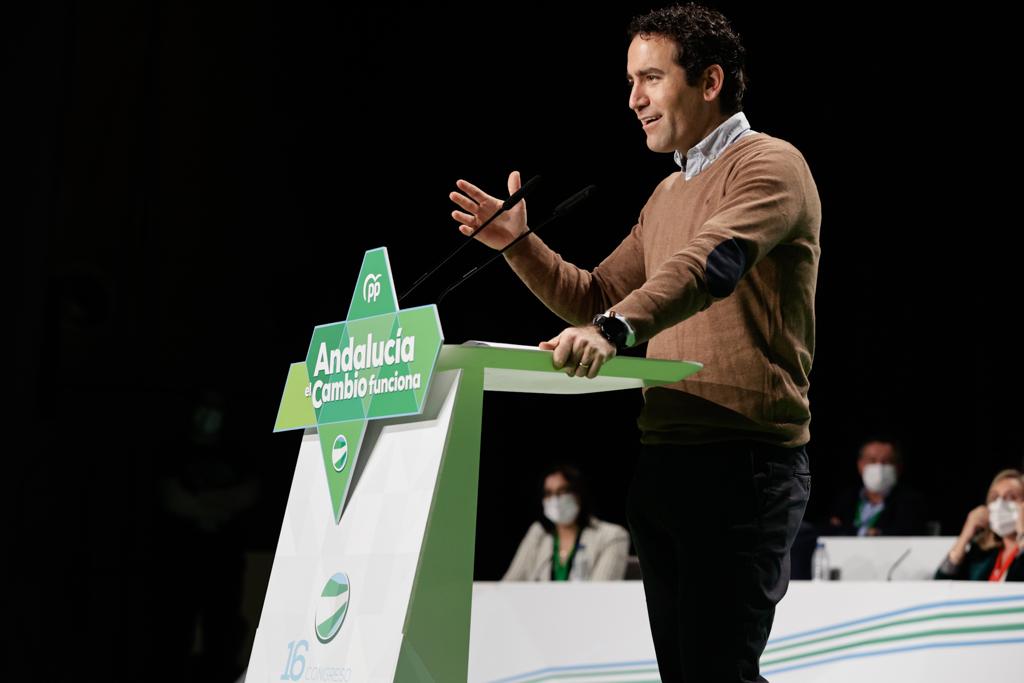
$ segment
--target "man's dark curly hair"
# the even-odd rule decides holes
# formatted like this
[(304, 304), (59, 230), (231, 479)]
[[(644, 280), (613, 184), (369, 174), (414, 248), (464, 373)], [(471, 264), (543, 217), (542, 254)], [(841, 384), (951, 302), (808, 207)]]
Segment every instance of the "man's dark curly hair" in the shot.
[(742, 110), (742, 99), (747, 83), (747, 77), (744, 69), (745, 51), (738, 34), (731, 27), (727, 19), (717, 11), (692, 2), (653, 10), (646, 14), (633, 18), (627, 30), (629, 43), (638, 35), (645, 39), (657, 34), (671, 39), (676, 43), (676, 60), (685, 71), (688, 85), (694, 86), (705, 69), (713, 64), (719, 64), (725, 74), (719, 97), (721, 113), (730, 115)]

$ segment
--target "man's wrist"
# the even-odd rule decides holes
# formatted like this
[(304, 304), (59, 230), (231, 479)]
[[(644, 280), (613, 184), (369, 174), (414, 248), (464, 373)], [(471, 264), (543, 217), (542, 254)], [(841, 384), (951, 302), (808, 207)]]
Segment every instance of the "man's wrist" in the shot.
[[(520, 235), (509, 242), (503, 254), (508, 261), (514, 256), (529, 250), (525, 243), (531, 239), (532, 232), (528, 227), (524, 236)], [(514, 244), (511, 243), (516, 240), (519, 240)]]
[(605, 313), (596, 315), (591, 323), (603, 337), (619, 350), (627, 348), (635, 344), (635, 332), (626, 319), (618, 315), (614, 310), (610, 310)]
[(605, 315), (612, 315), (616, 316), (618, 320), (622, 321), (626, 328), (627, 332), (625, 343), (625, 347), (629, 348), (636, 345), (636, 337), (635, 330), (627, 318), (617, 313), (613, 310), (608, 310)]

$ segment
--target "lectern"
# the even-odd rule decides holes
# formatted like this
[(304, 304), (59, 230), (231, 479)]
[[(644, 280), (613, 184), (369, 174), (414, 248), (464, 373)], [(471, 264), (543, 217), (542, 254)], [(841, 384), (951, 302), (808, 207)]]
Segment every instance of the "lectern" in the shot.
[[(430, 335), (426, 319), (437, 314), (433, 306), (400, 312), (391, 293), (388, 312), (350, 310), (347, 321), (316, 328), (306, 361), (291, 366), (276, 429), (304, 429), (273, 567), (248, 669), (247, 681), (433, 681), (449, 683), (467, 680), (478, 476), (484, 391), (576, 394), (653, 386), (677, 381), (701, 369), (700, 363), (615, 357), (593, 379), (571, 378), (551, 365), (551, 352), (529, 347), (479, 344), (419, 346)], [(392, 291), (386, 250), (368, 251), (354, 297), (382, 297)], [(409, 404), (397, 394), (406, 390), (420, 410), (389, 417), (380, 404), (402, 412)], [(410, 325), (417, 326), (415, 356), (403, 352), (401, 339), (410, 337)], [(386, 331), (361, 342), (369, 327)], [(360, 347), (364, 355), (359, 379), (355, 376)], [(366, 380), (364, 396), (358, 396), (358, 379)], [(356, 408), (337, 405), (345, 400), (357, 402)], [(394, 319), (366, 323), (387, 314)]]

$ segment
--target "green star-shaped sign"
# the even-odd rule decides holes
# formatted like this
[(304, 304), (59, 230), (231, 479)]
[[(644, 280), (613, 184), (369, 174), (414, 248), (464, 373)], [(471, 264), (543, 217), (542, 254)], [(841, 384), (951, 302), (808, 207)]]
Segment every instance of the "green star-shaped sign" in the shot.
[(366, 252), (345, 321), (316, 326), (305, 361), (294, 363), (290, 367), (274, 430), (283, 431), (316, 426), (318, 433), (335, 520), (339, 523), (351, 481), (367, 420), (418, 414), (422, 411), (433, 370), (444, 338), (435, 305), (399, 310), (386, 247)]

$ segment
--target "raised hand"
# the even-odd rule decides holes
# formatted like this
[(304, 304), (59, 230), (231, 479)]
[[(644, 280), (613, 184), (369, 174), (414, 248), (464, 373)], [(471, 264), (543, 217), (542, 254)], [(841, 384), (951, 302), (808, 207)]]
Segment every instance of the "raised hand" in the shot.
[[(461, 179), (456, 182), (457, 187), (465, 193), (454, 192), (450, 193), (450, 199), (464, 209), (452, 211), (452, 218), (461, 223), (459, 229), (463, 234), (468, 236), (501, 208), (505, 200), (491, 196), (470, 182)], [(525, 200), (522, 200), (508, 211), (504, 213), (474, 237), (492, 249), (501, 249), (528, 230)], [(521, 186), (521, 178), (518, 171), (512, 171), (508, 179), (508, 194), (510, 195), (519, 190)]]

